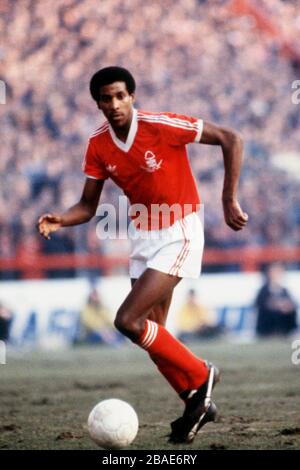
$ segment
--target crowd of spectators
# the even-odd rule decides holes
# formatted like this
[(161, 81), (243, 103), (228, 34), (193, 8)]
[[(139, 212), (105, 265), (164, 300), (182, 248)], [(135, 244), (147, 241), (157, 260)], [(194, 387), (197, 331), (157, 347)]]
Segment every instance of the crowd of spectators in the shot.
[[(221, 199), (223, 168), (221, 151), (213, 147), (192, 145), (189, 152), (205, 211), (206, 245), (213, 247), (224, 247), (278, 244), (293, 245), (299, 244), (300, 226), (300, 203), (299, 176), (284, 167), (275, 166), (273, 156), (282, 156), (282, 161), (300, 152), (300, 108), (291, 101), (292, 81), (300, 78), (300, 69), (290, 57), (283, 55), (273, 38), (258, 29), (251, 17), (233, 15), (226, 0), (154, 0), (150, 2), (130, 0), (0, 0), (0, 78), (6, 83), (7, 103), (1, 107), (0, 208), (0, 258), (21, 257), (40, 252), (93, 252), (123, 254), (127, 248), (126, 243), (98, 241), (95, 228), (96, 220), (87, 226), (63, 230), (53, 237), (52, 242), (44, 242), (38, 235), (35, 228), (37, 216), (48, 211), (61, 212), (78, 200), (84, 180), (81, 164), (88, 137), (101, 123), (102, 118), (89, 95), (89, 79), (94, 72), (104, 66), (116, 64), (130, 68), (137, 81), (137, 107), (152, 111), (172, 111), (201, 117), (236, 129), (243, 135), (245, 143), (245, 159), (240, 188), (240, 202), (250, 218), (249, 227), (242, 233), (235, 234), (223, 222)], [(285, 34), (300, 36), (300, 15), (296, 1), (273, 0), (272, 5), (265, 1), (269, 18), (282, 24)], [(103, 202), (117, 203), (119, 192), (110, 181), (104, 185)]]

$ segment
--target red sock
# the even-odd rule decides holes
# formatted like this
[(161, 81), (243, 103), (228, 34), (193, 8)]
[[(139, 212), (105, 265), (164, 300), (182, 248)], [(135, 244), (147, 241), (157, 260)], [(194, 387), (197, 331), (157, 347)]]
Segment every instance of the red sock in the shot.
[(173, 336), (162, 326), (150, 320), (146, 320), (146, 324), (145, 329), (138, 343), (143, 348), (148, 351), (151, 358), (155, 363), (162, 374), (167, 379), (170, 384), (179, 394), (187, 390), (191, 390), (199, 388), (208, 378), (208, 370), (204, 361), (198, 358)]

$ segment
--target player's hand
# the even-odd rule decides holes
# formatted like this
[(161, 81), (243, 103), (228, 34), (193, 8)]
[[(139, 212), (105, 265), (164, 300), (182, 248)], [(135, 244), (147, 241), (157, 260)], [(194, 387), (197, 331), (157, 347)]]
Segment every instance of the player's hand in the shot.
[(62, 225), (62, 221), (61, 217), (53, 214), (43, 214), (39, 219), (37, 224), (37, 228), (40, 234), (46, 239), (50, 240), (50, 236), (49, 234), (58, 230)]
[(248, 213), (243, 212), (237, 200), (231, 199), (227, 200), (223, 198), (223, 203), (224, 217), (227, 224), (231, 228), (236, 231), (243, 229), (246, 225), (248, 221)]

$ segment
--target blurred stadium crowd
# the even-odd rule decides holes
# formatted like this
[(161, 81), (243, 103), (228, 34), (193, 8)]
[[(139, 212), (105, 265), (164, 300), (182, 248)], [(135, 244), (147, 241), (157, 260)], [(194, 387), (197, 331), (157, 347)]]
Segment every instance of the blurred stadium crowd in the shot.
[[(217, 0), (169, 0), (145, 2), (141, 0), (58, 0), (54, 2), (50, 0), (0, 0), (1, 78), (7, 84), (7, 104), (0, 107), (2, 139), (0, 165), (0, 257), (26, 256), (38, 252), (93, 252), (123, 254), (127, 243), (100, 242), (97, 238), (95, 229), (96, 219), (87, 226), (65, 230), (46, 243), (37, 234), (35, 224), (39, 214), (50, 211), (60, 212), (79, 200), (84, 178), (80, 168), (88, 137), (99, 125), (102, 119), (88, 92), (89, 79), (96, 70), (104, 66), (116, 64), (130, 68), (137, 81), (137, 107), (153, 111), (172, 111), (200, 117), (237, 129), (245, 139), (245, 161), (240, 189), (240, 202), (251, 218), (248, 229), (236, 235), (223, 222), (221, 199), (223, 168), (221, 151), (210, 146), (190, 146), (191, 161), (205, 208), (206, 247), (224, 247), (277, 244), (298, 245), (300, 230), (300, 201), (299, 178), (287, 168), (274, 165), (274, 156), (282, 160), (300, 152), (300, 109), (291, 100), (291, 83), (300, 76), (298, 64), (290, 58), (282, 55), (274, 39), (258, 29), (251, 17), (230, 14), (228, 2)], [(269, 18), (279, 21), (284, 30), (300, 38), (300, 14), (297, 1), (275, 1), (265, 2)], [(119, 192), (109, 181), (105, 186), (102, 201), (116, 203)]]

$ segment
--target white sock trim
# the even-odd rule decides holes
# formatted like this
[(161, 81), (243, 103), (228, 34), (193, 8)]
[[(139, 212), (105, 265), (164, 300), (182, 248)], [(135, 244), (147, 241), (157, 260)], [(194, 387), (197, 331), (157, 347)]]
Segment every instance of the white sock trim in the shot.
[(155, 322), (148, 320), (146, 320), (147, 328), (147, 332), (144, 339), (143, 340), (140, 344), (141, 347), (145, 349), (147, 349), (152, 345), (155, 340), (157, 336), (158, 330), (158, 326)]

